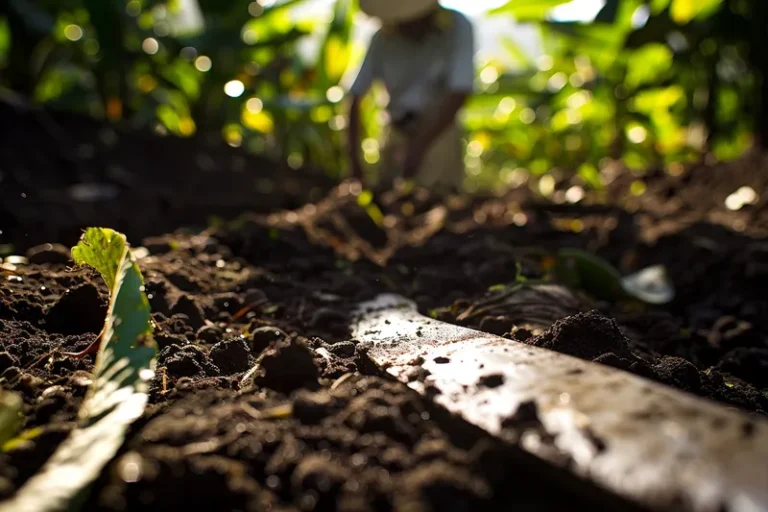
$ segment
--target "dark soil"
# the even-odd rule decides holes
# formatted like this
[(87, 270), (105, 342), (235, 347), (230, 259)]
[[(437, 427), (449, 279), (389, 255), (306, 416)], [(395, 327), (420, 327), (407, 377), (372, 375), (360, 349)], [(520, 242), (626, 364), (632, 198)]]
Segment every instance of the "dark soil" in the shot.
[[(0, 292), (0, 376), (4, 387), (22, 394), (25, 402), (25, 429), (43, 427), (41, 435), (0, 456), (0, 496), (8, 497), (37, 470), (69, 431), (91, 378), (92, 356), (77, 361), (60, 354), (89, 347), (100, 331), (109, 293), (96, 273), (73, 267), (65, 249), (77, 242), (78, 230), (89, 225), (106, 225), (126, 232), (132, 245), (149, 251), (140, 261), (161, 352), (147, 412), (132, 428), (118, 457), (110, 463), (88, 496), (87, 510), (164, 510), (195, 506), (225, 510), (400, 510), (572, 510), (577, 503), (616, 510), (616, 506), (583, 486), (574, 493), (564, 475), (540, 474), (496, 442), (453, 422), (416, 393), (384, 377), (366, 358), (365, 348), (349, 337), (349, 307), (382, 292), (396, 292), (415, 300), (424, 314), (623, 369), (761, 416), (768, 410), (768, 343), (765, 242), (768, 216), (763, 202), (732, 213), (722, 205), (726, 196), (745, 184), (763, 192), (768, 164), (758, 155), (727, 165), (694, 167), (675, 177), (658, 171), (646, 177), (648, 192), (640, 198), (627, 195), (632, 173), (621, 171), (607, 191), (572, 205), (562, 201), (563, 191), (579, 181), (563, 179), (551, 201), (536, 197), (527, 183), (498, 197), (435, 198), (425, 191), (377, 197), (387, 228), (380, 228), (357, 206), (355, 191), (344, 185), (313, 202), (299, 193), (264, 206), (272, 215), (245, 214), (235, 219), (233, 212), (256, 211), (261, 195), (243, 202), (235, 172), (225, 171), (232, 158), (250, 158), (227, 151), (210, 155), (215, 168), (209, 178), (181, 179), (196, 143), (120, 132), (117, 145), (128, 149), (97, 154), (122, 165), (136, 179), (119, 198), (99, 206), (56, 198), (81, 177), (68, 177), (61, 152), (30, 119), (2, 143), (2, 196), (3, 234), (30, 263), (11, 258), (3, 264)], [(678, 293), (673, 303), (663, 307), (596, 301), (578, 290), (526, 287), (501, 304), (488, 301), (498, 287), (544, 275), (548, 251), (565, 246), (593, 250), (626, 272), (662, 262), (669, 267)], [(88, 121), (64, 119), (67, 136), (91, 140), (101, 127)], [(171, 210), (156, 210), (162, 186), (148, 176), (175, 186)], [(224, 209), (219, 211), (196, 189), (216, 182)], [(38, 133), (44, 150), (35, 155), (13, 146), (29, 142), (24, 133)], [(102, 179), (105, 166), (99, 158), (82, 165), (90, 177)], [(509, 423), (517, 425), (536, 422), (536, 411), (522, 408)], [(232, 222), (194, 228), (212, 214), (230, 215)], [(272, 174), (276, 184), (299, 176)], [(491, 377), (484, 386), (500, 385)]]

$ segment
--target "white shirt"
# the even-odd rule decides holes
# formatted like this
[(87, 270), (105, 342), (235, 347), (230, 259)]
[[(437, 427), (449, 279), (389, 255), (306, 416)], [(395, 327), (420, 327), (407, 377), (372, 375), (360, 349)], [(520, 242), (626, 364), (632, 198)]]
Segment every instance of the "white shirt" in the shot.
[(411, 40), (393, 31), (381, 28), (373, 35), (363, 62), (349, 92), (355, 96), (362, 96), (367, 92), (375, 80), (381, 80), (390, 96), (387, 109), (394, 121), (409, 112), (417, 114), (439, 101), (449, 92), (472, 92), (474, 83), (474, 57), (475, 43), (472, 23), (464, 14), (446, 8), (438, 16), (442, 18), (442, 24), (420, 41)]

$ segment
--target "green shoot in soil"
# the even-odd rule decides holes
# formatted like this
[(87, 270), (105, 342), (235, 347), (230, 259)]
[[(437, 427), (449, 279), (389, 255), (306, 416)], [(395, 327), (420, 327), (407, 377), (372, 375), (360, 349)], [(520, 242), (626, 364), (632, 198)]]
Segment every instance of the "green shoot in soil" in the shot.
[(0, 445), (4, 444), (15, 435), (22, 423), (22, 414), (21, 414), (23, 402), (21, 398), (18, 394), (0, 390)]
[(81, 505), (85, 490), (99, 475), (106, 464), (112, 459), (123, 442), (128, 426), (142, 415), (148, 399), (148, 380), (153, 377), (157, 349), (152, 336), (149, 306), (140, 269), (133, 258), (124, 235), (106, 228), (88, 228), (72, 252), (76, 262), (96, 268), (110, 288), (110, 304), (94, 369), (94, 378), (79, 412), (77, 425), (40, 471), (23, 486), (15, 497), (0, 506), (0, 511), (21, 510), (51, 511), (70, 510)]
[(558, 251), (556, 261), (555, 272), (559, 281), (572, 289), (581, 289), (598, 299), (612, 301), (624, 300), (629, 298), (652, 304), (666, 304), (674, 298), (674, 290), (665, 269), (660, 266), (649, 267), (629, 276), (622, 276), (619, 271), (608, 262), (595, 254), (571, 248), (566, 248)]
[(626, 296), (621, 284), (621, 274), (609, 263), (597, 255), (588, 252), (570, 248), (566, 248), (558, 251), (556, 258), (556, 265), (555, 270), (558, 280), (563, 284), (573, 289), (582, 289), (596, 298), (611, 301), (616, 301)]

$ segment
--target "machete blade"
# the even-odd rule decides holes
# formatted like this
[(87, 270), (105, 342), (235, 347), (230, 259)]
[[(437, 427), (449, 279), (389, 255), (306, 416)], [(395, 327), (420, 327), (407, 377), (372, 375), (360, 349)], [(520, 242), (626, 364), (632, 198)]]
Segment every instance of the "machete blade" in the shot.
[(356, 340), (369, 343), (369, 357), (388, 373), (464, 420), (552, 464), (561, 466), (618, 496), (653, 509), (705, 512), (725, 510), (747, 512), (768, 510), (768, 421), (751, 417), (736, 410), (617, 369), (425, 317), (418, 313), (413, 302), (396, 295), (383, 295), (358, 307), (351, 327)]

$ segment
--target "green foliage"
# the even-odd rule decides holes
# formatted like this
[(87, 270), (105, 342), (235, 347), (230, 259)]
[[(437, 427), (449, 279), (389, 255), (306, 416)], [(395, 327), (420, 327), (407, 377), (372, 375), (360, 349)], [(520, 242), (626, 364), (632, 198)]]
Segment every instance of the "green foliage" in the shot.
[(625, 80), (625, 84), (628, 89), (633, 90), (643, 85), (658, 82), (665, 74), (669, 72), (673, 59), (673, 53), (666, 45), (659, 43), (649, 43), (628, 56), (627, 61), (627, 72)]
[(20, 427), (23, 420), (22, 412), (23, 400), (18, 394), (10, 392), (4, 390), (0, 390), (0, 447), (13, 438)]
[(511, 0), (505, 4), (491, 11), (492, 14), (510, 14), (516, 18), (519, 22), (530, 21), (536, 21), (541, 19), (553, 8), (570, 2), (572, 0)]
[(111, 289), (110, 303), (94, 370), (94, 378), (78, 414), (78, 424), (38, 473), (28, 480), (14, 497), (0, 506), (0, 510), (25, 510), (54, 511), (75, 508), (81, 503), (85, 490), (101, 473), (104, 467), (114, 456), (122, 444), (129, 425), (141, 416), (147, 403), (148, 380), (152, 377), (155, 363), (156, 349), (152, 336), (149, 304), (144, 291), (143, 278), (123, 235), (104, 228), (89, 228), (72, 252), (78, 262), (89, 265), (99, 271)]
[[(680, 24), (688, 23), (697, 18), (705, 18), (715, 12), (722, 2), (722, 0), (672, 0), (670, 8), (670, 14), (673, 20)], [(657, 9), (669, 1), (663, 2), (657, 0), (656, 5)]]
[[(508, 64), (493, 60), (478, 61), (477, 92), (464, 111), (469, 191), (519, 183), (520, 176), (577, 173), (586, 188), (599, 188), (607, 178), (607, 163), (617, 158), (639, 172), (653, 164), (673, 169), (711, 152), (720, 159), (734, 158), (750, 145), (756, 124), (766, 115), (759, 81), (768, 70), (760, 51), (767, 14), (761, 3), (738, 0), (607, 0), (593, 23), (553, 22), (551, 11), (569, 0), (511, 0), (491, 12), (537, 28), (545, 55), (528, 55), (512, 34), (502, 36)], [(178, 24), (180, 0), (10, 0), (0, 28), (0, 82), (47, 104), (112, 119), (122, 119), (180, 136), (223, 137), (228, 143), (279, 159), (294, 168), (305, 165), (341, 178), (345, 173), (343, 130), (346, 124), (341, 78), (363, 55), (352, 39), (357, 1), (336, 0), (327, 20), (297, 19), (295, 8), (309, 0), (279, 0), (275, 2), (198, 0), (203, 24), (189, 29)], [(382, 135), (384, 94), (377, 86), (362, 106), (363, 155), (371, 170), (380, 160), (378, 139)], [(316, 53), (300, 51), (310, 36), (320, 42)]]
[(351, 37), (355, 12), (352, 0), (337, 0), (334, 8), (333, 17), (329, 25), (323, 41), (320, 46), (318, 59), (320, 87), (330, 88), (338, 84), (348, 67), (351, 51), (350, 41)]
[(664, 267), (660, 266), (648, 267), (628, 276), (622, 277), (619, 271), (607, 261), (592, 253), (572, 248), (565, 248), (558, 251), (555, 258), (554, 273), (559, 282), (573, 289), (582, 289), (594, 298), (610, 301), (616, 301), (631, 298), (637, 299), (650, 304), (666, 304), (674, 298), (674, 290)]
[(560, 1), (512, 0), (492, 13), (509, 16), (539, 27), (545, 55), (536, 60), (527, 57), (510, 38), (503, 42), (513, 66), (505, 67), (494, 61), (483, 62), (479, 71), (479, 96), (470, 103), (466, 113), (469, 152), (467, 185), (472, 189), (491, 187), (507, 182), (514, 183), (521, 174), (537, 175), (555, 168), (580, 175), (585, 187), (598, 188), (605, 180), (606, 162), (619, 158), (640, 174), (652, 164), (673, 169), (711, 152), (719, 159), (737, 158), (751, 143), (751, 134), (766, 111), (759, 105), (768, 103), (758, 89), (762, 65), (753, 49), (763, 46), (753, 35), (762, 33), (767, 14), (748, 2), (724, 2), (720, 0), (609, 0), (592, 23), (552, 22), (550, 12)]
[[(105, 400), (101, 393), (111, 390), (100, 380), (106, 376), (112, 383), (143, 388), (145, 379), (140, 375), (143, 371), (151, 369), (156, 350), (152, 332), (149, 302), (145, 294), (143, 277), (124, 235), (108, 228), (87, 228), (78, 245), (72, 249), (73, 258), (79, 264), (91, 266), (98, 271), (111, 291), (111, 300), (102, 336), (102, 344), (96, 362), (96, 379), (93, 387), (90, 404)], [(93, 416), (87, 408), (82, 408), (81, 418)], [(110, 374), (117, 366), (121, 370), (120, 376)]]

